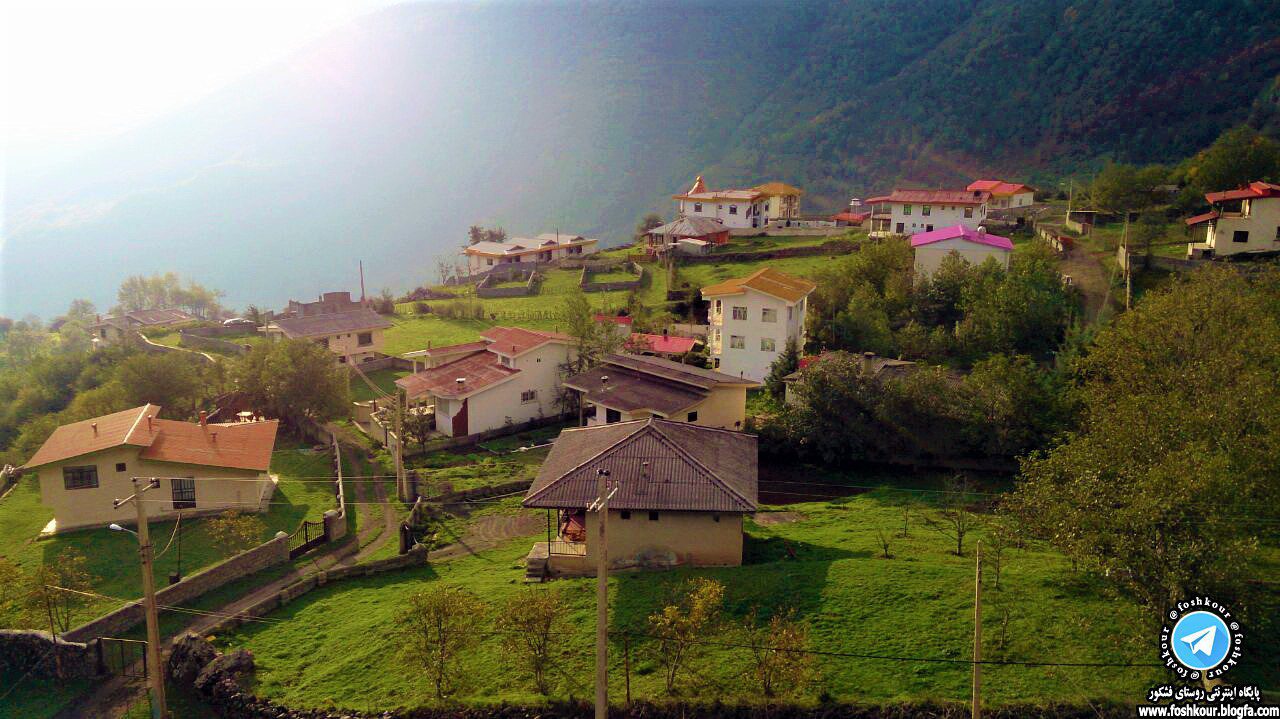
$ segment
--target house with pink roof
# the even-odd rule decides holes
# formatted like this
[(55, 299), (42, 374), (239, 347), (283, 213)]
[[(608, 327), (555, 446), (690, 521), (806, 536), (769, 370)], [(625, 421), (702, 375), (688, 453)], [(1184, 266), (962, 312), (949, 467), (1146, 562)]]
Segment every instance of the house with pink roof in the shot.
[(992, 258), (1007, 269), (1013, 248), (1013, 242), (1005, 237), (988, 233), (983, 226), (975, 229), (960, 225), (956, 225), (911, 235), (911, 244), (915, 259), (915, 270), (918, 276), (930, 276), (935, 272), (945, 258), (954, 253), (973, 265), (979, 265)]

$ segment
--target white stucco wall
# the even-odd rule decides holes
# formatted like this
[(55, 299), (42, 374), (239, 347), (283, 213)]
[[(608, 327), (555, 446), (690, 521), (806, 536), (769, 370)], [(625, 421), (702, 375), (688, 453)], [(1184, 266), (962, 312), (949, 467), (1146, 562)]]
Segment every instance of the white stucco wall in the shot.
[[(763, 381), (773, 363), (785, 349), (787, 340), (791, 337), (802, 349), (804, 342), (804, 318), (808, 298), (792, 303), (748, 288), (743, 294), (710, 297), (710, 331), (709, 344), (712, 358), (719, 361), (718, 371), (728, 375)], [(763, 312), (766, 308), (776, 310), (777, 322), (763, 322)], [(733, 307), (746, 307), (746, 320), (736, 320), (733, 316)], [(760, 343), (763, 338), (774, 339), (773, 351), (763, 350)], [(742, 349), (732, 348), (732, 336), (743, 337)], [(717, 299), (721, 303), (717, 312)]]
[[(881, 203), (890, 208), (888, 231), (884, 232), (871, 232), (873, 236), (898, 234), (909, 235), (952, 226), (961, 225), (971, 229), (977, 229), (986, 218), (987, 205), (962, 205), (899, 203)], [(965, 217), (965, 208), (972, 208), (972, 217)], [(928, 207), (928, 215), (923, 214)]]
[(914, 248), (916, 274), (922, 276), (931, 275), (940, 265), (944, 258), (954, 252), (971, 264), (978, 265), (993, 257), (1004, 267), (1008, 268), (1011, 251), (996, 247), (955, 238)]
[[(740, 430), (745, 419), (746, 387), (725, 386), (714, 389), (708, 397), (701, 402), (666, 419), (687, 422), (690, 414), (696, 412), (698, 417), (691, 424), (709, 427), (736, 430)], [(597, 410), (593, 417), (588, 418), (587, 425), (592, 426), (607, 424), (606, 410), (607, 406), (596, 402)], [(646, 410), (640, 410), (629, 412), (619, 410), (621, 422), (648, 418), (652, 413)]]
[[(1224, 256), (1242, 252), (1280, 249), (1280, 198), (1261, 198), (1248, 201), (1248, 217), (1227, 212), (1213, 223), (1207, 234), (1207, 246), (1213, 248), (1215, 256)], [(1234, 242), (1235, 231), (1248, 231), (1248, 242)]]
[[(766, 221), (764, 204), (761, 200), (754, 203), (744, 201), (702, 201), (678, 200), (677, 205), (678, 213), (683, 215), (705, 217), (718, 220), (726, 227), (736, 229), (750, 228), (762, 226)], [(731, 212), (731, 208), (736, 208), (736, 214)]]
[[(556, 402), (560, 388), (558, 368), (568, 360), (571, 349), (568, 345), (552, 342), (512, 359), (513, 367), (521, 371), (512, 378), (492, 386), (468, 398), (467, 434), (472, 434), (501, 428), (509, 422), (520, 423), (557, 414), (560, 410)], [(452, 419), (461, 409), (461, 400), (436, 400), (436, 430), (453, 437)], [(535, 399), (528, 401), (522, 400), (522, 394), (530, 389), (536, 393)]]

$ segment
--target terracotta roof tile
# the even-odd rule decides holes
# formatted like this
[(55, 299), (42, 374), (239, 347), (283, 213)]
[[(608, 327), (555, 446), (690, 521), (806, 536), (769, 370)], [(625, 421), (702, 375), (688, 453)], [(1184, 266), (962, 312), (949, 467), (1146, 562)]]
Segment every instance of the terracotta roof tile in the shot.
[(482, 338), (492, 343), (488, 350), (514, 356), (518, 355), (552, 341), (565, 342), (570, 342), (573, 338), (567, 334), (552, 332), (528, 330), (523, 328), (498, 326), (490, 328), (481, 333)]
[(150, 444), (154, 438), (151, 434), (139, 430), (139, 426), (146, 427), (145, 416), (158, 414), (161, 407), (151, 404), (58, 427), (27, 462), (24, 466), (31, 468), (126, 444), (144, 447)]
[[(453, 399), (464, 398), (517, 374), (519, 370), (502, 366), (499, 356), (487, 351), (478, 351), (472, 354), (436, 367), (424, 370), (396, 380), (397, 385), (406, 391), (410, 400), (429, 395)], [(466, 380), (459, 384), (458, 379)]]
[(736, 278), (714, 285), (703, 287), (701, 291), (704, 297), (718, 295), (739, 294), (748, 288), (791, 302), (796, 302), (808, 295), (817, 287), (815, 283), (766, 267), (759, 270), (744, 278)]

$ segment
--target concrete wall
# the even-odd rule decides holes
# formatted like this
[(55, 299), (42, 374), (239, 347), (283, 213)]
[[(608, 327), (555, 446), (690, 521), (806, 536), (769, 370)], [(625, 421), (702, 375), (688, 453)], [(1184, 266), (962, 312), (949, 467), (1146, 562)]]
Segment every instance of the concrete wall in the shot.
[(677, 200), (678, 215), (705, 217), (718, 220), (727, 228), (749, 228), (761, 226), (766, 220), (764, 204), (763, 199), (752, 203), (744, 200), (732, 201), (705, 201)]
[[(1214, 255), (1218, 257), (1244, 252), (1265, 251), (1280, 249), (1280, 198), (1260, 198), (1244, 201), (1241, 208), (1248, 207), (1248, 216), (1238, 213), (1223, 213), (1221, 217), (1212, 222), (1206, 236), (1205, 246), (1214, 249)], [(1233, 241), (1236, 231), (1248, 232), (1246, 242)]]
[(595, 282), (591, 280), (593, 272), (605, 272), (619, 269), (619, 265), (601, 265), (583, 268), (579, 283), (580, 287), (584, 292), (627, 291), (639, 288), (643, 281), (645, 268), (635, 263), (622, 263), (621, 268), (634, 272), (637, 276), (635, 280), (604, 282)]
[[(986, 217), (987, 206), (907, 203), (890, 203), (889, 224), (888, 232), (873, 232), (872, 236), (903, 234), (908, 235), (940, 228), (961, 225), (971, 229), (976, 229)], [(965, 217), (965, 207), (972, 208), (972, 217)], [(927, 206), (929, 215), (923, 214)]]
[[(262, 503), (271, 496), (275, 486), (268, 475), (247, 470), (142, 460), (139, 447), (125, 445), (37, 468), (42, 503), (53, 510), (58, 532), (113, 523), (132, 523), (137, 519), (132, 504), (112, 509), (113, 499), (126, 497), (133, 493), (132, 477), (160, 477), (160, 487), (151, 491), (147, 508), (151, 519), (172, 518), (177, 512), (172, 505), (173, 489), (172, 477), (195, 477), (195, 508), (181, 510), (185, 512), (213, 511), (232, 508), (244, 511), (262, 511)], [(97, 466), (98, 484), (97, 488), (65, 489), (63, 466)]]
[[(510, 421), (517, 424), (543, 417), (553, 416), (562, 411), (556, 402), (560, 389), (559, 367), (568, 361), (571, 349), (568, 345), (551, 342), (513, 359), (514, 367), (520, 370), (513, 378), (470, 397), (468, 401), (468, 418), (467, 433), (471, 434), (500, 429)], [(452, 437), (452, 417), (460, 408), (460, 403), (451, 400), (442, 412), (442, 403), (437, 403), (437, 430)], [(522, 393), (530, 390), (537, 394), (533, 401), (522, 401)]]
[(974, 266), (980, 265), (989, 258), (995, 258), (1004, 268), (1008, 267), (1012, 252), (996, 247), (956, 238), (914, 248), (915, 264), (915, 272), (921, 276), (928, 276), (937, 270), (943, 260), (953, 252)]
[[(807, 307), (807, 298), (791, 303), (747, 288), (746, 293), (707, 298), (710, 303), (709, 319), (711, 327), (708, 344), (714, 366), (718, 362), (717, 370), (725, 374), (763, 381), (773, 363), (785, 350), (787, 339), (794, 339), (801, 348), (804, 343), (804, 318)], [(737, 320), (733, 318), (733, 307), (746, 307), (747, 319)], [(776, 311), (776, 322), (763, 322), (763, 312), (766, 308)], [(774, 350), (761, 349), (763, 338), (773, 339)], [(734, 349), (731, 339), (736, 336), (743, 338), (743, 347)]]
[[(648, 511), (630, 511), (630, 519), (622, 519), (622, 511), (610, 510), (608, 525), (608, 562), (610, 569), (665, 568), (676, 566), (736, 566), (741, 564), (743, 544), (742, 515), (699, 512), (659, 511), (656, 520), (650, 520)], [(554, 575), (594, 575), (596, 558), (591, 541), (598, 536), (598, 518), (596, 513), (587, 513), (587, 550), (585, 556), (550, 555), (550, 568)]]
[[(178, 605), (193, 600), (230, 582), (289, 560), (288, 537), (282, 534), (277, 537), (228, 559), (212, 567), (156, 592), (157, 604)], [(140, 600), (73, 629), (63, 636), (72, 641), (83, 641), (104, 636), (119, 636), (145, 621), (144, 609)]]

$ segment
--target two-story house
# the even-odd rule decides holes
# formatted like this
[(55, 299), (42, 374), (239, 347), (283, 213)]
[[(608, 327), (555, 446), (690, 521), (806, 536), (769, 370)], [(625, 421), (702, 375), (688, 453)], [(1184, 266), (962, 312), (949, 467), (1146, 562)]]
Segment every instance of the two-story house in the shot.
[(435, 348), (423, 355), (431, 366), (395, 381), (412, 404), (434, 405), (435, 430), (447, 436), (471, 435), (562, 413), (560, 372), (573, 356), (573, 340), (569, 335), (510, 327), (491, 327), (481, 334), (481, 342)]
[(463, 248), (469, 274), (475, 274), (508, 264), (522, 264), (531, 266), (548, 263), (565, 258), (591, 254), (598, 251), (599, 240), (576, 235), (560, 233), (543, 233), (534, 238), (512, 238), (506, 242), (481, 241)]
[(982, 190), (903, 190), (895, 189), (891, 194), (868, 199), (867, 203), (873, 205), (869, 235), (873, 237), (881, 237), (929, 232), (937, 228), (959, 225), (976, 230), (986, 218), (990, 193)]
[(740, 430), (743, 426), (747, 391), (761, 386), (758, 382), (661, 358), (628, 354), (613, 354), (606, 357), (602, 364), (565, 380), (564, 386), (580, 394), (582, 413), (580, 424), (587, 426), (616, 423), (655, 417), (715, 428)]
[(988, 210), (1015, 209), (1032, 205), (1034, 201), (1035, 188), (1021, 183), (1012, 183), (999, 180), (976, 180), (967, 187), (967, 191), (982, 191), (989, 192), (991, 197), (988, 203)]
[(133, 494), (133, 477), (158, 478), (159, 490), (148, 496), (148, 515), (154, 519), (171, 518), (179, 513), (202, 514), (224, 510), (263, 511), (276, 486), (269, 469), (278, 426), (277, 420), (214, 425), (202, 417), (199, 423), (159, 419), (160, 406), (147, 405), (58, 427), (23, 467), (38, 476), (42, 503), (53, 510), (53, 519), (42, 533), (49, 534), (79, 528), (131, 522), (136, 518), (132, 505), (115, 507), (112, 501)]
[(1257, 181), (1239, 189), (1210, 193), (1204, 196), (1213, 208), (1209, 212), (1187, 219), (1186, 224), (1190, 228), (1206, 227), (1204, 242), (1190, 243), (1187, 254), (1188, 258), (1208, 258), (1226, 256), (1247, 252), (1280, 250), (1280, 185)]
[(339, 362), (345, 364), (356, 364), (370, 361), (379, 357), (383, 346), (383, 330), (392, 326), (391, 322), (366, 306), (351, 311), (284, 318), (273, 321), (266, 328), (266, 335), (276, 341), (283, 338), (296, 339), (306, 339), (317, 342), (335, 354)]
[(677, 204), (677, 215), (681, 217), (698, 217), (711, 219), (730, 229), (762, 228), (772, 220), (799, 217), (801, 189), (779, 182), (770, 182), (748, 189), (708, 189), (702, 176), (698, 176), (688, 191), (672, 196)]
[(805, 318), (808, 296), (816, 287), (815, 283), (769, 268), (763, 268), (744, 278), (733, 279), (701, 289), (702, 295), (710, 303), (709, 314), (710, 330), (708, 339), (713, 368), (725, 374), (760, 381), (766, 377), (772, 364), (784, 350), (789, 339), (802, 348), (805, 341)]

